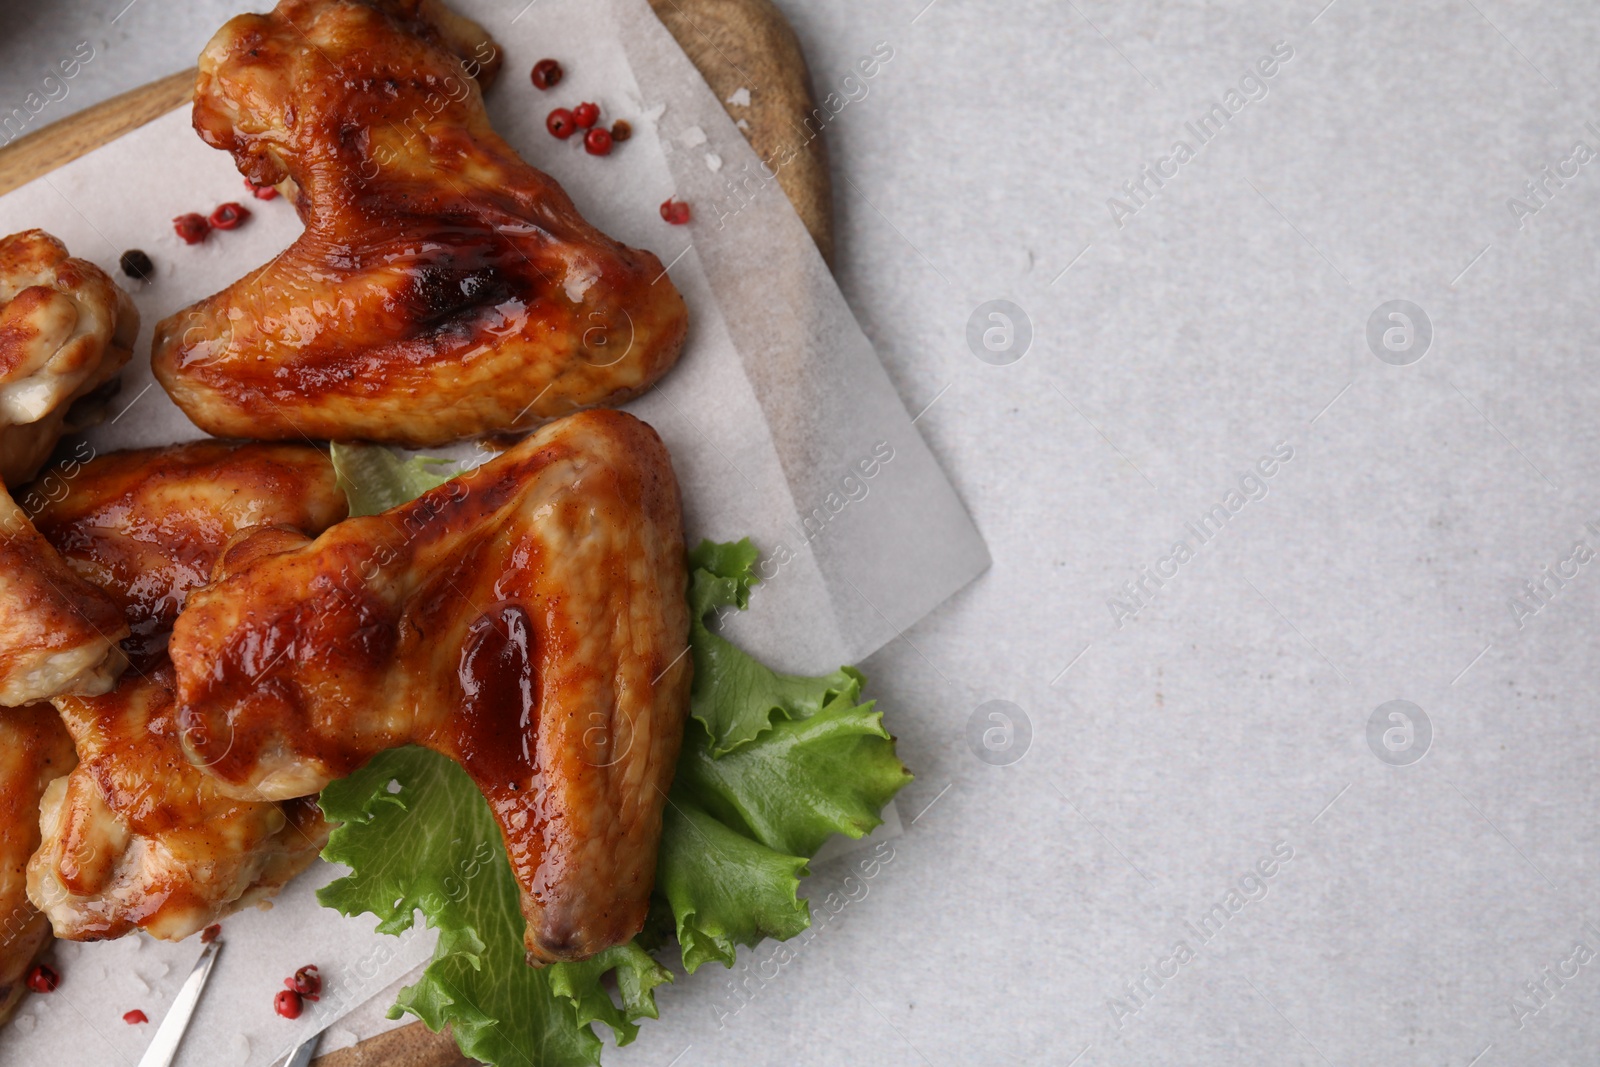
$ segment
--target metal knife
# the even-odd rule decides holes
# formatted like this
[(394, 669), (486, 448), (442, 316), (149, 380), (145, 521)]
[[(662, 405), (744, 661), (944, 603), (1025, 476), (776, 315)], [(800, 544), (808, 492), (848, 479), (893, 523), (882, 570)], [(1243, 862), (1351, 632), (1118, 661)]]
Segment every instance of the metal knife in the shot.
[(215, 940), (204, 947), (191, 973), (185, 980), (168, 1012), (162, 1021), (151, 1043), (138, 1063), (138, 1067), (170, 1067), (188, 1027), (222, 945), (221, 940)]
[(319, 1032), (309, 1038), (294, 1050), (286, 1060), (279, 1067), (309, 1067), (317, 1048), (321, 1033)]

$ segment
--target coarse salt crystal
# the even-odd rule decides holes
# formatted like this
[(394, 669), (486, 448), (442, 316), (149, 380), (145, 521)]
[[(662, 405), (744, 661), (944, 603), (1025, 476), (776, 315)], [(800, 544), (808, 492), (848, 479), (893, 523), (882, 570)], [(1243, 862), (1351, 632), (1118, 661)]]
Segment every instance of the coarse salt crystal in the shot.
[(707, 139), (705, 132), (697, 125), (686, 128), (679, 134), (678, 139), (686, 147), (696, 147), (706, 143)]
[(748, 107), (751, 102), (751, 95), (748, 88), (741, 86), (728, 97), (726, 102), (732, 105), (742, 107)]

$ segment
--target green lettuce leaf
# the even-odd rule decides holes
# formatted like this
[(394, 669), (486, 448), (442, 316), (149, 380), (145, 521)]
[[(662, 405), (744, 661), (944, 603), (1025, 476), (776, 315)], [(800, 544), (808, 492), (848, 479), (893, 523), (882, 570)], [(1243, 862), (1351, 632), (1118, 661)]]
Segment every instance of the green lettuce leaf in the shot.
[(808, 860), (833, 832), (857, 839), (881, 824), (881, 808), (912, 779), (895, 754), (893, 744), (871, 702), (857, 705), (849, 688), (811, 715), (777, 722), (756, 740), (721, 758), (714, 756), (708, 733), (690, 725), (666, 810), (656, 886), (671, 905), (684, 966), (691, 973), (711, 959), (733, 966), (738, 945), (755, 945), (767, 936), (786, 941), (810, 923), (808, 907), (796, 894)]
[(768, 936), (785, 941), (810, 926), (809, 906), (797, 896), (801, 877), (806, 873), (807, 858), (783, 854), (752, 840), (712, 816), (674, 789), (664, 815), (656, 891), (665, 897), (673, 915), (684, 967), (691, 973), (703, 964), (715, 960), (733, 967), (737, 945), (755, 945)]
[[(448, 759), (425, 749), (409, 747), (382, 753), (356, 774), (327, 786), (320, 801), (328, 818), (340, 821), (322, 855), (351, 867), (354, 873), (319, 890), (319, 901), (347, 915), (371, 912), (384, 933), (398, 934), (412, 926), (416, 910), (440, 933), (434, 957), (416, 984), (403, 989), (389, 1016), (411, 1012), (436, 1031), (450, 1023), (462, 1054), (503, 1066), (585, 1067), (599, 1063), (601, 1044), (590, 1023), (608, 1024), (621, 1045), (637, 1036), (636, 1019), (658, 1015), (651, 990), (671, 979), (670, 972), (633, 944), (612, 948), (589, 961), (537, 969), (526, 966), (519, 892), (489, 807), (468, 775)], [(607, 973), (613, 973), (623, 1001), (619, 1007), (601, 982)]]
[(351, 518), (373, 515), (408, 502), (454, 477), (460, 472), (457, 464), (450, 460), (421, 456), (406, 460), (386, 447), (368, 444), (335, 442), (331, 446), (331, 457), (338, 487), (344, 491), (349, 502)]
[[(393, 749), (322, 792), (322, 808), (338, 825), (323, 854), (352, 872), (319, 891), (319, 900), (347, 915), (373, 913), (382, 931), (397, 934), (411, 927), (417, 910), (440, 933), (435, 955), (418, 982), (402, 991), (390, 1014), (413, 1013), (435, 1030), (450, 1025), (464, 1054), (502, 1067), (598, 1065), (602, 1046), (593, 1025), (606, 1024), (620, 1045), (636, 1037), (639, 1019), (658, 1017), (653, 990), (672, 977), (649, 953), (674, 931), (688, 972), (714, 959), (732, 967), (738, 946), (793, 937), (810, 925), (809, 908), (797, 893), (809, 859), (833, 832), (859, 838), (879, 824), (882, 806), (910, 780), (872, 702), (859, 702), (864, 677), (850, 667), (816, 679), (772, 672), (712, 630), (712, 613), (747, 606), (758, 553), (748, 541), (700, 545), (690, 556), (691, 643), (696, 670), (690, 721), (664, 820), (651, 920), (639, 938), (585, 961), (534, 969), (525, 964), (520, 895), (489, 807), (466, 773), (444, 757), (420, 748)], [(355, 513), (371, 513), (407, 500), (444, 480), (436, 461), (402, 460), (383, 448), (335, 445), (335, 462)]]
[(831, 697), (817, 712), (793, 720), (779, 720), (756, 742), (717, 758), (708, 745), (687, 740), (675, 776), (678, 794), (689, 796), (720, 822), (777, 851), (805, 857), (813, 856), (832, 833), (859, 839), (881, 823), (881, 809), (909, 780), (873, 702), (857, 703), (854, 685)]
[(858, 693), (865, 676), (847, 666), (831, 675), (816, 678), (782, 674), (771, 670), (714, 631), (706, 618), (726, 608), (746, 609), (751, 588), (760, 582), (753, 567), (760, 554), (748, 538), (732, 543), (703, 542), (690, 553), (691, 583), (689, 598), (691, 613), (690, 643), (694, 662), (691, 713), (710, 732), (712, 755), (719, 757), (750, 742), (770, 727), (773, 715), (794, 718), (816, 713), (827, 700), (844, 692)]

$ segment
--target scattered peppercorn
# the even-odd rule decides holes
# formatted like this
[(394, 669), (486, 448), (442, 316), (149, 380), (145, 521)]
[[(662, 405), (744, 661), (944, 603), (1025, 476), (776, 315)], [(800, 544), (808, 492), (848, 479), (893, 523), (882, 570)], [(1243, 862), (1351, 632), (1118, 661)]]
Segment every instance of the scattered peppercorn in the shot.
[(564, 71), (559, 62), (553, 59), (547, 58), (537, 62), (532, 69), (531, 78), (533, 85), (540, 90), (547, 90), (558, 84), (562, 79)]
[(584, 139), (584, 144), (586, 151), (593, 155), (604, 156), (611, 153), (613, 145), (613, 138), (611, 132), (602, 127), (596, 127), (587, 132)]
[(618, 120), (611, 126), (611, 134), (614, 141), (619, 143), (627, 140), (631, 137), (632, 131), (631, 125), (625, 120)]
[(292, 978), (285, 978), (285, 987), (312, 1001), (317, 1001), (322, 989), (322, 982), (316, 965), (308, 965), (297, 970)]
[(262, 200), (273, 200), (280, 194), (274, 185), (258, 185), (249, 179), (245, 179), (245, 185), (255, 198)]
[(29, 989), (36, 993), (51, 993), (59, 986), (60, 976), (55, 970), (45, 964), (37, 964), (28, 971), (26, 978), (26, 983)]
[(221, 924), (213, 924), (206, 927), (201, 934), (201, 944), (208, 944), (214, 941), (219, 935), (221, 931)]
[(547, 129), (550, 134), (558, 139), (566, 140), (572, 136), (578, 128), (573, 112), (565, 108), (556, 108), (549, 113), (546, 122)]
[(193, 245), (204, 241), (209, 234), (211, 226), (205, 217), (195, 213), (187, 213), (173, 219), (174, 229), (178, 236), (187, 244)]
[(144, 1024), (149, 1021), (147, 1015), (141, 1010), (136, 1009), (126, 1012), (123, 1016), (124, 1022), (130, 1025)]
[(678, 201), (670, 198), (661, 204), (660, 209), (661, 217), (671, 225), (683, 225), (688, 223), (691, 218), (690, 206), (686, 202)]
[(587, 129), (595, 126), (599, 118), (599, 106), (591, 102), (583, 102), (573, 109), (574, 118), (580, 128)]
[(251, 217), (251, 212), (236, 202), (227, 202), (216, 208), (208, 220), (211, 226), (220, 230), (231, 230), (236, 228)]
[(123, 275), (143, 281), (148, 280), (153, 274), (154, 266), (149, 256), (141, 250), (133, 249), (123, 253), (118, 262)]
[(277, 1014), (288, 1019), (296, 1019), (301, 1015), (303, 1007), (302, 996), (289, 988), (276, 993), (274, 1000), (274, 1008)]

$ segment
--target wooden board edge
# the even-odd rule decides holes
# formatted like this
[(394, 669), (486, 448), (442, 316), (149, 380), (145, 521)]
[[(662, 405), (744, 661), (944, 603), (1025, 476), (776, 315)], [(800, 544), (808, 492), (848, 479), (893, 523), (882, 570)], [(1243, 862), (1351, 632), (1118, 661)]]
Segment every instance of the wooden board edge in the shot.
[(192, 98), (197, 70), (191, 69), (168, 76), (87, 108), (16, 140), (0, 150), (0, 196), (48, 173), (183, 105)]
[[(831, 178), (825, 140), (818, 134), (800, 142), (798, 132), (817, 126), (809, 69), (796, 34), (772, 0), (649, 0), (653, 9), (706, 80), (763, 161), (792, 153), (792, 162), (777, 169), (777, 179), (830, 267), (834, 248)], [(191, 100), (197, 71), (191, 67), (92, 106), (0, 147), (0, 195), (42, 176), (179, 107)], [(750, 104), (737, 106), (729, 101), (740, 88), (750, 92)]]
[(312, 1067), (461, 1067), (476, 1062), (461, 1056), (448, 1027), (436, 1034), (419, 1021), (374, 1036), (349, 1047), (316, 1057), (312, 1062)]
[[(774, 168), (777, 180), (831, 268), (834, 249), (832, 194), (828, 154), (814, 98), (808, 64), (795, 31), (772, 0), (649, 0), (652, 8), (699, 71), (729, 114), (762, 161), (790, 157), (790, 161)], [(750, 103), (736, 106), (729, 99), (742, 89), (748, 93)]]

